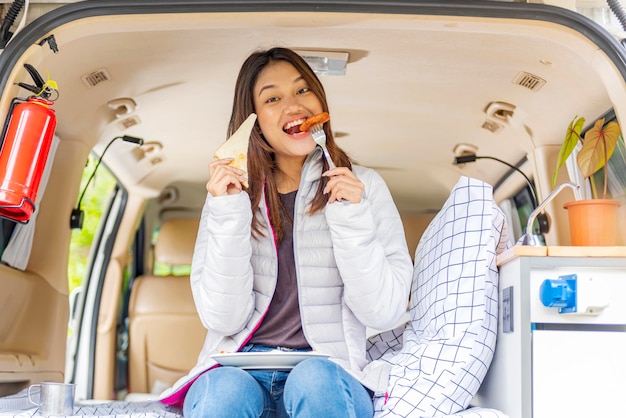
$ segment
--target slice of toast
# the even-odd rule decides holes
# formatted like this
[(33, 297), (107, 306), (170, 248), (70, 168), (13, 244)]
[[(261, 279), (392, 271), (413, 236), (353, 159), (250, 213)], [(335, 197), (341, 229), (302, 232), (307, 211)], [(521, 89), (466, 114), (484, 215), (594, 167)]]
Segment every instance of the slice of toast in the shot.
[[(229, 164), (247, 173), (247, 155), (250, 135), (255, 123), (257, 116), (255, 113), (251, 113), (232, 136), (225, 141), (214, 153), (214, 157), (218, 159), (231, 158), (235, 159)], [(241, 183), (246, 187), (248, 187), (247, 180)]]

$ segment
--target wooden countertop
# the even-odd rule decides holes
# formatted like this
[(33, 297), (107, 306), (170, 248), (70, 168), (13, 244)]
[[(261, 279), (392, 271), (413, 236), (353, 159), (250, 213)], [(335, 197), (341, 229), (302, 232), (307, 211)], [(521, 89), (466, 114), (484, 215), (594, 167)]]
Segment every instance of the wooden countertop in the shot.
[(498, 267), (514, 258), (524, 256), (543, 256), (576, 257), (626, 257), (626, 246), (549, 246), (545, 247), (525, 246), (516, 245), (508, 249), (499, 255), (496, 260)]

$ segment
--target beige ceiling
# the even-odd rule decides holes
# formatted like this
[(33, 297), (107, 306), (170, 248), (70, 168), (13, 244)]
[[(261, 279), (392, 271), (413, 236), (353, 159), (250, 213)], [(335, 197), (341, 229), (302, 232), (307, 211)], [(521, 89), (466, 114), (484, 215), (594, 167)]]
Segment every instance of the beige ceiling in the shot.
[[(240, 64), (252, 50), (278, 45), (302, 49), (345, 51), (352, 57), (344, 76), (320, 76), (329, 96), (333, 130), (340, 134), (338, 141), (358, 163), (377, 168), (389, 184), (401, 210), (420, 212), (437, 210), (460, 175), (470, 175), (497, 184), (509, 168), (489, 160), (462, 167), (452, 166), (455, 145), (466, 142), (477, 147), (479, 154), (494, 156), (513, 164), (527, 157), (531, 162), (524, 167), (532, 177), (537, 149), (559, 145), (568, 121), (576, 114), (596, 117), (612, 107), (606, 86), (619, 75), (604, 53), (584, 37), (567, 27), (542, 21), (526, 21), (517, 19), (354, 13), (248, 13), (214, 13), (101, 16), (72, 21), (53, 30), (60, 52), (54, 55), (45, 47), (36, 47), (23, 59), (49, 74), (59, 85), (60, 97), (55, 105), (59, 122), (58, 132), (63, 141), (78, 141), (99, 152), (110, 139), (123, 133), (138, 136), (163, 147), (151, 147), (140, 161), (133, 146), (121, 143), (112, 147), (104, 161), (117, 172), (127, 186), (153, 195), (174, 181), (204, 184), (214, 149), (224, 140), (231, 107), (234, 82)], [(108, 101), (129, 97), (138, 105), (131, 116), (141, 123), (124, 130)], [(499, 101), (509, 103), (516, 109), (509, 121), (484, 113), (489, 103)], [(514, 82), (523, 72), (546, 81), (537, 92)], [(89, 88), (80, 77), (104, 70), (111, 79)], [(623, 100), (623, 85), (613, 93), (615, 100)], [(483, 128), (484, 124), (498, 127), (496, 133)], [(523, 180), (517, 175), (516, 187), (523, 187)]]

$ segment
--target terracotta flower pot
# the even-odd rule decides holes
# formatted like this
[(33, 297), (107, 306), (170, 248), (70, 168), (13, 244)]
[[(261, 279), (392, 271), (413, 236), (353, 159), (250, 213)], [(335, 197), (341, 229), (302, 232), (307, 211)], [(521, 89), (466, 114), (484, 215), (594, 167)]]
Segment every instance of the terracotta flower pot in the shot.
[(590, 200), (582, 200), (565, 203), (563, 207), (568, 210), (570, 230), (572, 245), (577, 246), (612, 246), (616, 245), (617, 239), (617, 208), (622, 205), (618, 201), (607, 199), (592, 199)]

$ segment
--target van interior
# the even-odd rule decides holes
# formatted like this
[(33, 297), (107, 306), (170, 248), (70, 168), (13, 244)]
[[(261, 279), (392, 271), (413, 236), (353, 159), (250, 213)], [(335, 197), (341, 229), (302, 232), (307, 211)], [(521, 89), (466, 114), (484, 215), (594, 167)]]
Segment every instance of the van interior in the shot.
[[(15, 394), (40, 381), (75, 382), (77, 400), (119, 400), (142, 394), (157, 395), (193, 367), (206, 333), (198, 319), (189, 286), (189, 267), (214, 150), (225, 140), (238, 68), (252, 51), (279, 45), (295, 49), (316, 67), (329, 99), (332, 128), (338, 143), (356, 163), (376, 169), (386, 182), (403, 219), (408, 249), (413, 257), (422, 235), (461, 176), (479, 179), (493, 186), (494, 198), (506, 215), (511, 247), (524, 235), (530, 215), (554, 190), (553, 174), (568, 125), (576, 115), (586, 117), (585, 129), (599, 119), (621, 121), (626, 111), (626, 52), (618, 37), (575, 9), (536, 2), (473, 1), (428, 2), (424, 1), (367, 2), (347, 1), (109, 1), (30, 4), (30, 14), (17, 26), (25, 9), (20, 10), (0, 57), (0, 118), (7, 124), (17, 98), (22, 100), (41, 88), (37, 75), (49, 90), (56, 126), (32, 213), (26, 223), (5, 217), (1, 219), (0, 307), (0, 397)], [(543, 248), (572, 246), (565, 204), (577, 196), (567, 187), (547, 202), (531, 232), (541, 236)], [(621, 137), (612, 160), (611, 198), (620, 201), (615, 245), (605, 251), (621, 256), (626, 242), (626, 148)], [(573, 181), (589, 194), (589, 183), (571, 163), (557, 172), (555, 185)], [(598, 2), (605, 16), (612, 13), (603, 2)]]

